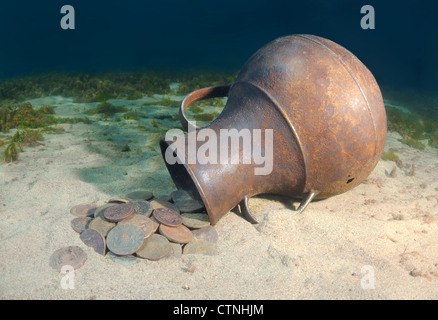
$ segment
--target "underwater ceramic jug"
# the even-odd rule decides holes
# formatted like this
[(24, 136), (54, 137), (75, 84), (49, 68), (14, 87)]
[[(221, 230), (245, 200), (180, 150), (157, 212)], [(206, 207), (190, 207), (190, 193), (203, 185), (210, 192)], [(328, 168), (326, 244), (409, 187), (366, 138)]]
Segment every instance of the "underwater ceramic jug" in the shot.
[[(189, 152), (203, 149), (203, 140), (190, 143), (189, 133), (182, 139), (161, 139), (160, 146), (169, 172), (177, 188), (185, 190), (204, 203), (212, 225), (237, 205), (248, 220), (257, 223), (248, 206), (248, 199), (252, 196), (265, 193), (282, 195), (302, 199), (297, 211), (301, 213), (312, 200), (325, 198), (343, 193), (360, 184), (374, 169), (382, 154), (386, 137), (386, 114), (379, 86), (371, 73), (352, 53), (332, 41), (312, 35), (292, 35), (279, 38), (259, 49), (245, 64), (232, 85), (204, 88), (190, 93), (183, 101), (180, 110), (181, 123), (186, 130), (194, 127), (185, 117), (185, 111), (193, 102), (214, 97), (229, 97), (222, 113), (206, 128), (196, 128), (195, 133), (199, 134), (206, 129), (217, 134), (219, 146), (221, 129), (251, 130), (258, 129), (264, 132), (272, 130), (272, 140), (262, 136), (260, 144), (273, 149), (271, 173), (263, 175), (255, 174), (255, 164), (242, 163), (245, 157), (255, 158), (256, 154), (245, 154), (254, 151), (240, 146), (236, 151), (240, 159), (237, 164), (199, 161), (195, 163), (187, 161)], [(179, 161), (171, 163), (165, 160), (170, 150)]]

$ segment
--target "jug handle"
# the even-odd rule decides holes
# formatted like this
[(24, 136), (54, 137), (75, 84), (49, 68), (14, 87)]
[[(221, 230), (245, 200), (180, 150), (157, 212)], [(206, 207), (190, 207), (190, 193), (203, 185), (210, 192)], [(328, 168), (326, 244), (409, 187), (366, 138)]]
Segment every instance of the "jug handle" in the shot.
[(248, 203), (249, 198), (246, 194), (239, 204), (240, 211), (245, 218), (251, 223), (254, 224), (258, 224), (258, 222), (257, 220), (251, 212), (249, 208), (249, 204)]
[(230, 89), (232, 85), (229, 85), (208, 87), (196, 90), (188, 94), (184, 99), (181, 104), (179, 112), (180, 121), (182, 126), (188, 132), (189, 126), (193, 129), (199, 129), (200, 127), (193, 125), (187, 118), (185, 114), (185, 110), (192, 104), (196, 102), (201, 100), (219, 97), (227, 97)]
[[(257, 220), (251, 212), (249, 208), (249, 204), (248, 203), (249, 198), (246, 194), (239, 204), (240, 211), (245, 218), (251, 223), (253, 224), (257, 224), (258, 222)], [(303, 198), (299, 206), (296, 211), (296, 215), (301, 214), (307, 207), (312, 200), (317, 196), (319, 192), (314, 190), (312, 190), (303, 195)]]

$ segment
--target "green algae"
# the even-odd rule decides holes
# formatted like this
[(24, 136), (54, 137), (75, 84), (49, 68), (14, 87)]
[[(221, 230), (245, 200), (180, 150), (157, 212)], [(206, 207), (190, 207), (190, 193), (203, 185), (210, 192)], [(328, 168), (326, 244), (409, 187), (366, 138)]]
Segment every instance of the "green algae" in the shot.
[(423, 117), (413, 112), (406, 112), (390, 106), (386, 106), (387, 122), (388, 130), (391, 131), (398, 132), (402, 137), (401, 142), (419, 150), (423, 150), (427, 147), (421, 140), (428, 140), (429, 146), (436, 148), (438, 148), (438, 123), (432, 117), (428, 118)]
[(219, 113), (215, 112), (211, 113), (209, 113), (195, 114), (194, 117), (196, 121), (210, 122), (212, 121), (219, 116)]
[(157, 105), (162, 106), (174, 108), (179, 108), (181, 104), (182, 100), (173, 100), (167, 97), (157, 101), (147, 102), (143, 103), (143, 106), (153, 105)]
[(412, 138), (408, 138), (406, 139), (402, 139), (398, 140), (405, 144), (413, 148), (420, 150), (424, 150), (426, 147), (426, 145), (420, 141)]
[(388, 151), (383, 153), (381, 157), (381, 159), (389, 161), (392, 161), (397, 162), (399, 159), (398, 155), (395, 154), (392, 148)]
[(214, 86), (219, 86), (223, 85), (232, 84), (235, 80), (237, 76), (237, 72), (228, 73), (210, 72), (204, 73), (190, 73), (182, 75), (178, 79), (179, 84), (178, 93), (179, 94), (185, 95), (195, 90), (207, 87)]
[(17, 130), (15, 134), (12, 137), (9, 143), (5, 149), (3, 155), (3, 162), (10, 162), (18, 160), (18, 156), (19, 152), (23, 150), (23, 146), (27, 146), (34, 147), (40, 145), (40, 141), (44, 140), (41, 130), (24, 129), (26, 130)]
[[(57, 126), (62, 123), (67, 123), (90, 122), (85, 118), (58, 118), (54, 116), (54, 107), (47, 105), (42, 106), (38, 109), (34, 109), (31, 103), (27, 102), (20, 105), (14, 105), (9, 102), (1, 107), (0, 112), (0, 131), (7, 132), (12, 129), (18, 129), (10, 139), (3, 153), (3, 162), (17, 161), (19, 153), (25, 147), (33, 147), (39, 145), (39, 141), (44, 140), (43, 133), (59, 134), (65, 131), (63, 127)], [(3, 140), (2, 145), (7, 144)]]
[(0, 100), (5, 99), (9, 99), (19, 101), (26, 99), (60, 95), (66, 97), (74, 97), (74, 102), (103, 102), (109, 99), (138, 99), (145, 95), (160, 94), (166, 94), (170, 93), (170, 86), (172, 79), (166, 73), (111, 73), (95, 75), (81, 74), (74, 75), (70, 74), (53, 73), (38, 76), (12, 79), (0, 83)]
[(128, 120), (134, 120), (138, 121), (140, 117), (139, 113), (136, 111), (130, 111), (126, 112), (123, 116), (123, 119)]
[(87, 110), (87, 114), (90, 115), (102, 114), (107, 117), (109, 117), (113, 116), (117, 113), (123, 113), (128, 111), (128, 109), (122, 106), (115, 106), (110, 103), (110, 102), (105, 101), (101, 103), (94, 109)]
[(54, 111), (53, 107), (46, 105), (37, 110), (33, 108), (30, 102), (25, 103), (20, 105), (13, 105), (9, 104), (1, 108), (0, 113), (0, 131), (7, 132), (11, 129), (16, 128), (37, 128), (47, 126), (56, 123), (56, 119), (53, 115)]

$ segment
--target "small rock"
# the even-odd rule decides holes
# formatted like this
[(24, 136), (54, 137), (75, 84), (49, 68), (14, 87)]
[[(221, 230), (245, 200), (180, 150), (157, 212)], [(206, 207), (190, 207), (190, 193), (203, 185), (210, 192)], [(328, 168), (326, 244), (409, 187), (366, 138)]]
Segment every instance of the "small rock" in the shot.
[(397, 177), (397, 172), (396, 174), (397, 167), (395, 166), (392, 170), (389, 175), (390, 178), (394, 178)]

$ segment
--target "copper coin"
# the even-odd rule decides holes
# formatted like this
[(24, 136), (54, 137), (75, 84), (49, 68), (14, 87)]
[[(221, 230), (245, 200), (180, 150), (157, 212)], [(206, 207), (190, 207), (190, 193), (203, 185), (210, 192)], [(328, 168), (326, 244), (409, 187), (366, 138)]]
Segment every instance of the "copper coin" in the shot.
[(153, 222), (154, 228), (153, 233), (154, 233), (158, 230), (160, 223), (152, 216), (150, 216), (151, 221)]
[(168, 208), (178, 212), (179, 214), (179, 210), (176, 205), (167, 201), (155, 199), (150, 201), (151, 207), (152, 205), (153, 210), (160, 208)]
[(87, 258), (86, 253), (80, 248), (76, 246), (70, 246), (59, 249), (54, 252), (50, 258), (50, 266), (60, 272), (62, 267), (67, 265), (73, 267), (73, 269), (77, 269), (82, 266), (85, 262)]
[(170, 195), (162, 195), (154, 197), (154, 200), (162, 200), (168, 202), (172, 201), (172, 196)]
[(103, 216), (99, 216), (95, 218), (88, 224), (88, 229), (93, 229), (97, 231), (103, 235), (105, 237), (107, 236), (110, 230), (116, 226), (116, 223), (110, 222), (106, 220)]
[(127, 199), (115, 198), (111, 198), (113, 199), (108, 200), (108, 203), (126, 203), (130, 201)]
[(72, 229), (78, 233), (80, 233), (86, 229), (91, 219), (91, 217), (80, 217), (76, 218), (71, 221), (71, 225)]
[(196, 200), (192, 199), (188, 200), (180, 200), (176, 202), (175, 203), (178, 208), (181, 212), (187, 212), (185, 213), (193, 212), (197, 212), (202, 211), (200, 210), (204, 208), (204, 205), (200, 202)]
[(146, 239), (142, 247), (136, 253), (136, 255), (142, 258), (155, 261), (163, 258), (169, 255), (171, 251), (171, 246), (167, 238), (161, 235), (157, 234), (153, 234), (152, 236)]
[(218, 253), (215, 244), (208, 242), (207, 242), (203, 240), (193, 239), (193, 240), (185, 245), (183, 250), (183, 254), (199, 254), (210, 255), (214, 255)]
[(100, 206), (95, 210), (94, 215), (95, 218), (99, 216), (102, 216), (100, 217), (104, 218), (104, 214), (103, 214), (106, 209), (117, 204), (118, 203), (107, 203), (107, 204)]
[(207, 227), (198, 229), (192, 231), (194, 238), (208, 242), (212, 243), (216, 243), (218, 239), (218, 235), (214, 227), (210, 226)]
[(145, 216), (137, 214), (134, 214), (134, 215), (118, 223), (118, 225), (123, 225), (121, 224), (129, 223), (137, 226), (141, 228), (144, 234), (144, 239), (148, 238), (149, 237), (154, 233), (156, 229), (155, 228), (154, 222), (149, 218)]
[(138, 191), (132, 192), (128, 194), (127, 194), (125, 198), (131, 200), (149, 200), (153, 197), (153, 193), (149, 191), (144, 190), (140, 190)]
[(95, 211), (97, 208), (97, 206), (93, 204), (80, 204), (75, 206), (70, 209), (70, 213), (78, 217), (84, 217), (93, 216)]
[(181, 258), (182, 254), (182, 245), (178, 243), (176, 243), (170, 242), (171, 248), (171, 256), (172, 256), (176, 258)]
[(88, 246), (93, 248), (97, 253), (104, 256), (106, 253), (106, 243), (105, 238), (102, 234), (97, 231), (93, 229), (88, 229), (83, 231), (80, 235), (80, 239)]
[(153, 211), (153, 215), (158, 222), (162, 224), (164, 224), (168, 226), (177, 226), (182, 224), (182, 219), (181, 215), (177, 212), (171, 209), (165, 208), (158, 208)]
[(143, 216), (149, 217), (152, 213), (153, 210), (152, 207), (148, 201), (144, 200), (132, 200), (127, 203), (134, 207), (135, 213), (136, 214), (145, 215)]
[(195, 229), (203, 228), (208, 226), (210, 225), (210, 221), (208, 215), (203, 213), (183, 213), (181, 215), (183, 219), (183, 224), (187, 227)]
[(192, 197), (187, 191), (183, 190), (176, 190), (171, 193), (171, 196), (174, 203), (185, 200), (190, 200), (194, 199)]
[(186, 227), (184, 225), (180, 225), (176, 227), (172, 227), (161, 224), (159, 228), (159, 230), (160, 234), (166, 237), (169, 241), (182, 244), (186, 244), (192, 240), (193, 236), (192, 232)]
[(126, 255), (120, 256), (115, 254), (110, 251), (108, 254), (109, 258), (114, 262), (124, 266), (129, 266), (134, 265), (141, 261), (141, 259), (132, 255)]
[(117, 204), (108, 208), (104, 210), (104, 215), (105, 219), (111, 222), (118, 222), (129, 217), (134, 214), (134, 207), (129, 204), (126, 203), (122, 204)]
[(109, 250), (118, 255), (128, 255), (133, 253), (140, 249), (144, 241), (144, 236), (143, 232), (140, 227), (127, 223), (118, 225), (111, 230), (108, 234), (107, 239), (107, 245)]

